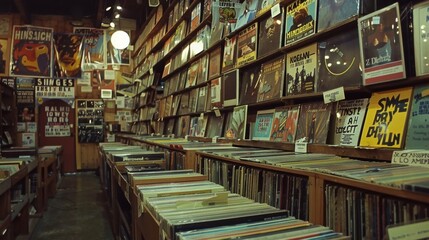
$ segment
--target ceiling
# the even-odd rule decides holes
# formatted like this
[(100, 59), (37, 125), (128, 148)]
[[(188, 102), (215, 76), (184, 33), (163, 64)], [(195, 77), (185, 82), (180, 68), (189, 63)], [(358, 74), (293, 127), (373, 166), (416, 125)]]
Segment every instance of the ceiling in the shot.
[(17, 13), (21, 15), (27, 24), (31, 24), (31, 15), (63, 15), (72, 17), (74, 19), (88, 18), (94, 21), (94, 26), (100, 26), (103, 17), (111, 17), (112, 11), (106, 12), (105, 10), (107, 6), (112, 5), (116, 2), (121, 4), (123, 8), (121, 15), (121, 18), (127, 18), (136, 20), (138, 29), (146, 19), (148, 12), (147, 0), (1, 0), (0, 14), (4, 14)]

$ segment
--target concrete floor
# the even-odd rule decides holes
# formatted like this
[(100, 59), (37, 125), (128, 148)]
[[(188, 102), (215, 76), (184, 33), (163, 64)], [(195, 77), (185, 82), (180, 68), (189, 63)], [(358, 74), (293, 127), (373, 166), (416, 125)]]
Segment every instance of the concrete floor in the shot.
[(110, 217), (107, 211), (107, 200), (101, 188), (99, 178), (91, 171), (86, 173), (78, 173), (75, 175), (67, 175), (63, 177), (55, 198), (48, 200), (48, 210), (44, 212), (43, 216), (39, 222), (31, 237), (32, 240), (69, 240), (87, 240), (107, 240), (114, 239), (109, 221)]

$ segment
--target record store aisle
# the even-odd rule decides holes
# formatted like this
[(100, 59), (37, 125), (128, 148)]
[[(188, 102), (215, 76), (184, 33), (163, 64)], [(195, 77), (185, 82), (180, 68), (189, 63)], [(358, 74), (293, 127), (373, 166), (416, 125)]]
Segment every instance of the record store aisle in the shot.
[(90, 173), (79, 173), (75, 175), (68, 175), (63, 177), (56, 196), (48, 201), (48, 209), (44, 213), (35, 230), (31, 238), (33, 240), (74, 240), (78, 239), (105, 240), (114, 239), (109, 221), (108, 213), (106, 208), (107, 202), (101, 188), (99, 178), (92, 172)]

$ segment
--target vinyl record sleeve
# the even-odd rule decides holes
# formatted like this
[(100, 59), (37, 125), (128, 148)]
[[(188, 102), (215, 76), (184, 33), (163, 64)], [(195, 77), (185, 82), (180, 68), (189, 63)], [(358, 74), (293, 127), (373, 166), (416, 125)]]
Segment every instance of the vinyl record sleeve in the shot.
[(294, 95), (306, 93), (310, 93), (315, 92), (315, 87), (317, 76), (317, 44), (315, 43), (308, 46), (289, 53), (286, 56), (286, 95)]
[(259, 86), (261, 75), (261, 67), (260, 65), (256, 65), (251, 68), (240, 70), (240, 76), (241, 74), (240, 82), (241, 80), (240, 87), (240, 104), (242, 105), (254, 103), (257, 101)]
[(374, 12), (358, 19), (359, 39), (360, 43), (361, 57), (363, 72), (363, 85), (368, 85), (397, 80), (402, 79), (406, 77), (402, 37), (401, 21), (397, 21), (397, 19), (401, 19), (399, 12), (399, 5), (396, 3)]
[(412, 102), (411, 111), (409, 119), (407, 135), (405, 149), (429, 149), (429, 124), (427, 121), (429, 118), (429, 108), (426, 107), (429, 105), (429, 85), (425, 84), (426, 85), (422, 85), (414, 87)]
[(337, 106), (336, 112), (335, 127), (334, 140), (334, 144), (338, 145), (355, 147), (358, 145), (363, 124), (368, 104), (368, 98), (362, 98), (364, 99), (359, 99), (343, 101), (340, 101)]
[(259, 85), (258, 93), (257, 102), (261, 102), (276, 99), (280, 99), (283, 95), (284, 73), (285, 63), (284, 65), (285, 58), (282, 56), (268, 62), (263, 63), (261, 67), (261, 75)]
[(362, 86), (362, 73), (360, 65), (361, 64), (360, 57), (358, 37), (358, 33), (355, 31), (348, 31), (339, 34), (324, 41), (318, 42), (318, 54), (319, 64), (318, 71), (319, 71), (317, 83), (317, 91), (321, 92), (340, 87), (345, 87)]
[(371, 96), (359, 145), (365, 147), (375, 147), (398, 148), (402, 148), (405, 137), (405, 128), (410, 108), (412, 93), (412, 87), (391, 90), (380, 92), (374, 92)]
[(238, 69), (224, 74), (222, 78), (222, 87), (223, 103), (223, 107), (231, 106), (235, 106), (238, 105), (239, 95), (239, 71)]
[(257, 112), (256, 119), (254, 126), (252, 130), (253, 132), (252, 136), (252, 140), (269, 140), (272, 126), (273, 125), (274, 109), (270, 109), (268, 110), (262, 110)]
[(429, 38), (427, 34), (427, 30), (429, 27), (429, 23), (427, 20), (429, 17), (429, 2), (423, 2), (413, 6), (413, 26), (415, 26), (414, 32), (414, 43), (415, 55), (414, 53), (415, 59), (416, 75), (419, 76), (429, 74), (429, 55), (428, 57), (429, 49)]
[(317, 10), (317, 0), (295, 0), (286, 6), (285, 43), (286, 46), (290, 44), (310, 36), (314, 34), (316, 30)]
[(325, 144), (327, 139), (328, 132), (331, 113), (331, 105), (320, 102), (318, 103), (312, 103), (302, 104), (300, 111), (296, 136), (296, 141), (304, 139), (305, 142), (310, 143)]
[(283, 10), (282, 13), (273, 18), (271, 16), (261, 21), (259, 25), (258, 53), (257, 55), (259, 59), (267, 55), (276, 51), (283, 46), (282, 42), (283, 36), (283, 18), (284, 20), (283, 14)]
[(258, 22), (257, 24), (256, 22), (239, 32), (237, 42), (237, 66), (241, 66), (245, 64), (253, 61), (256, 60), (257, 56), (258, 33)]
[(297, 106), (288, 106), (276, 108), (274, 114), (273, 122), (270, 135), (270, 141), (278, 141), (290, 143), (294, 143), (295, 141), (296, 131), (298, 122), (300, 106), (296, 105)]

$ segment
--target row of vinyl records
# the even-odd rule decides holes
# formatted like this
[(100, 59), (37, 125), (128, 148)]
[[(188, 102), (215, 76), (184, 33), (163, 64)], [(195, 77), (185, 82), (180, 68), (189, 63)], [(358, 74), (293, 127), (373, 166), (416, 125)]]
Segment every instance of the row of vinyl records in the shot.
[[(219, 156), (230, 159), (242, 161), (246, 163), (250, 162), (274, 166), (280, 170), (286, 168), (332, 175), (338, 176), (360, 181), (406, 190), (424, 193), (429, 193), (429, 185), (427, 177), (427, 169), (415, 166), (409, 166), (397, 163), (375, 162), (364, 161), (336, 156), (331, 154), (313, 153), (305, 154), (274, 149), (266, 149), (243, 147), (238, 147), (223, 143), (212, 143), (192, 142), (182, 138), (174, 138), (153, 136), (119, 135), (123, 138), (138, 141), (145, 141), (153, 145), (164, 145), (165, 149), (171, 146), (180, 146), (179, 149), (192, 150), (213, 155), (213, 158), (201, 158), (197, 161), (196, 168), (199, 172), (209, 176), (209, 179), (222, 184), (229, 190), (234, 190), (248, 197), (263, 200), (276, 206), (280, 207), (285, 205), (275, 205), (280, 203), (270, 194), (276, 192), (279, 187), (275, 184), (268, 183), (268, 186), (275, 188), (259, 196), (265, 183), (261, 185), (257, 182), (262, 179), (273, 179), (270, 176), (257, 178), (251, 181), (255, 186), (257, 193), (244, 189), (243, 177), (234, 178), (233, 174), (239, 173), (243, 174), (243, 168), (239, 168), (231, 163), (213, 163)], [(176, 160), (177, 155), (170, 155), (166, 160), (166, 164), (171, 169), (181, 169), (181, 166), (186, 166), (186, 159), (183, 155)], [(233, 179), (239, 182), (232, 183)], [(424, 153), (420, 158), (424, 159)], [(238, 169), (237, 173), (232, 169)], [(262, 174), (262, 172), (254, 172), (258, 174)], [(251, 185), (249, 181), (246, 186)], [(278, 180), (278, 176), (273, 178)]]
[[(103, 154), (112, 156), (117, 160), (121, 158), (125, 161), (129, 161), (126, 167), (129, 184), (134, 187), (142, 203), (139, 208), (142, 214), (148, 210), (159, 224), (160, 239), (204, 239), (208, 237), (212, 239), (223, 239), (227, 237), (252, 237), (259, 238), (268, 236), (272, 239), (282, 239), (286, 237), (301, 237), (305, 239), (312, 237), (316, 234), (322, 237), (328, 237), (344, 239), (348, 239), (326, 227), (313, 225), (307, 221), (299, 220), (289, 216), (288, 211), (278, 209), (226, 191), (223, 186), (207, 181), (207, 177), (192, 170), (183, 170), (163, 171), (159, 168), (149, 167), (143, 163), (133, 165), (133, 160), (129, 160), (129, 156), (144, 158), (149, 155), (153, 157), (154, 153), (137, 147), (111, 143), (109, 144), (100, 144)], [(142, 231), (152, 231), (155, 229), (145, 229)]]
[[(210, 100), (195, 89), (190, 94), (184, 93), (159, 102), (158, 112), (151, 108), (153, 112), (149, 112), (148, 108), (142, 108), (140, 113), (143, 118), (147, 116), (152, 120), (166, 117), (165, 113), (168, 112), (177, 117), (170, 117), (156, 123), (159, 128), (155, 129), (155, 133), (169, 135), (174, 134), (179, 137), (191, 136), (204, 137), (224, 137), (228, 139), (244, 139), (261, 140), (294, 143), (298, 141), (320, 144), (332, 144), (344, 146), (350, 146), (418, 149), (428, 149), (428, 127), (426, 120), (429, 116), (427, 109), (429, 84), (377, 92), (374, 92), (370, 98), (347, 100), (326, 104), (319, 102), (304, 103), (300, 105), (292, 105), (258, 111), (252, 117), (248, 112), (248, 105), (235, 106), (232, 111), (226, 111), (217, 116), (211, 113), (205, 114), (203, 106), (210, 104)], [(135, 124), (133, 131), (138, 134), (148, 134), (148, 123), (142, 122), (142, 124)]]
[[(406, 68), (409, 76), (413, 76), (416, 69), (418, 75), (428, 74), (425, 52), (427, 45), (424, 31), (409, 32), (409, 28), (401, 28), (401, 22), (394, 19), (405, 19), (405, 26), (413, 25), (423, 29), (427, 26), (425, 20), (428, 2), (422, 4), (401, 6), (403, 14), (410, 14), (410, 18), (399, 18), (399, 5), (393, 5), (371, 13), (358, 20), (359, 29), (354, 28), (337, 36), (301, 49), (288, 52), (286, 56), (286, 87), (283, 95), (299, 94), (305, 92), (322, 91), (332, 88), (329, 82), (338, 82), (339, 78), (348, 80), (343, 86), (362, 84), (362, 72), (365, 86), (372, 84), (405, 78)], [(197, 77), (196, 73), (199, 63), (193, 63), (191, 67), (179, 75), (187, 74), (190, 87), (194, 83), (194, 79), (202, 78), (201, 82), (218, 76), (221, 72), (225, 73), (234, 68), (239, 67), (276, 51), (288, 42), (289, 33), (287, 24), (292, 21), (295, 10), (288, 6), (284, 14), (260, 19), (236, 34), (226, 35), (225, 41), (223, 45), (223, 59), (221, 46), (210, 52), (210, 61), (203, 59), (200, 67), (206, 71), (205, 75)], [(207, 25), (200, 29), (194, 38), (171, 57), (164, 66), (163, 77), (169, 76), (170, 73), (223, 38), (223, 28), (224, 24), (212, 22), (212, 29)], [(183, 21), (178, 27), (175, 34), (166, 41), (162, 50), (154, 57), (148, 57), (140, 67), (145, 71), (136, 70), (136, 77), (140, 77), (140, 72), (147, 72), (164, 56), (183, 40), (187, 32), (186, 21)], [(341, 12), (342, 17), (329, 23), (335, 25), (359, 14), (359, 1), (349, 1), (355, 6), (342, 11), (329, 12), (333, 14)], [(316, 24), (312, 23), (310, 28), (305, 31), (301, 31), (297, 39), (310, 36), (315, 32)], [(317, 12), (316, 0), (308, 0), (305, 5), (309, 8), (304, 10)], [(278, 71), (283, 80), (283, 69), (285, 65), (282, 61), (278, 68), (271, 73)], [(415, 54), (408, 50), (404, 57), (403, 40), (410, 51), (415, 45)], [(371, 26), (371, 18), (382, 19)], [(372, 8), (365, 3), (365, 11), (370, 12)], [(336, 3), (325, 3), (330, 7)], [(325, 12), (328, 7), (321, 7)], [(317, 21), (311, 17), (309, 13), (311, 21)], [(298, 27), (306, 27), (305, 23)], [(396, 67), (392, 72), (392, 64)], [(387, 29), (383, 26), (393, 26)], [(409, 21), (413, 16), (414, 22)], [(289, 4), (295, 6), (296, 2)], [(390, 69), (389, 74), (385, 69)]]
[[(335, 156), (328, 154), (301, 154), (293, 152), (287, 152), (280, 150), (269, 150), (245, 148), (236, 148), (238, 149), (214, 150), (201, 151), (208, 153), (237, 160), (272, 165), (280, 169), (285, 168), (289, 168), (334, 175), (362, 181), (375, 183), (381, 185), (407, 190), (425, 193), (429, 193), (429, 181), (426, 176), (427, 172), (426, 168), (381, 162), (369, 162)], [(253, 196), (259, 199), (268, 199), (250, 192), (243, 192), (243, 179), (239, 178), (238, 182), (233, 183), (235, 171), (243, 172), (242, 168), (227, 162), (217, 162), (209, 158), (207, 159), (200, 159), (197, 164), (199, 172), (209, 175), (209, 179), (221, 183), (229, 190), (236, 190), (242, 193), (246, 196)], [(258, 190), (259, 195), (265, 185), (258, 184), (258, 179), (265, 179), (265, 177), (257, 178), (255, 182), (250, 181)], [(268, 184), (275, 189), (269, 190), (276, 192), (279, 186)], [(279, 203), (271, 198), (272, 203)], [(257, 171), (256, 174), (262, 174)]]
[[(395, 198), (339, 185), (326, 184), (325, 188), (325, 206), (318, 206), (325, 209), (325, 224), (335, 230), (353, 237), (353, 239), (382, 239), (384, 234), (385, 228), (389, 225), (413, 221), (429, 217), (429, 209), (427, 205), (419, 203), (413, 203), (409, 201)], [(231, 186), (230, 191), (240, 193), (241, 190), (233, 188), (236, 186), (244, 186), (245, 190), (243, 196), (247, 196), (257, 201), (266, 203), (277, 207), (280, 202), (281, 209), (288, 209), (292, 215), (296, 216), (301, 219), (307, 219), (308, 209), (308, 195), (309, 187), (307, 179), (303, 177), (276, 172), (269, 171), (245, 166), (238, 166), (233, 164), (212, 159), (204, 159), (204, 164), (208, 169), (204, 168), (204, 171), (209, 174), (209, 180), (223, 185), (228, 189), (228, 183)], [(268, 198), (262, 199), (253, 195), (247, 195), (247, 193), (256, 191), (261, 196), (268, 196)], [(226, 174), (229, 182), (225, 184), (225, 177), (219, 180), (218, 176)], [(339, 164), (348, 164), (343, 162)]]
[[(294, 216), (304, 220), (308, 219), (308, 212), (313, 210), (309, 208), (309, 200), (310, 188), (314, 187), (309, 184), (305, 171), (336, 175), (396, 187), (418, 185), (420, 180), (427, 194), (427, 178), (424, 169), (416, 167), (376, 162), (370, 162), (341, 158), (324, 154), (299, 154), (277, 150), (236, 147), (229, 144), (197, 143), (187, 141), (183, 139), (171, 139), (163, 137), (147, 136), (129, 136), (129, 137), (167, 146), (174, 145), (179, 145), (186, 150), (196, 150), (204, 155), (197, 160), (197, 172), (207, 175), (209, 181), (222, 185), (222, 188), (216, 187), (219, 191), (223, 189), (274, 207), (287, 210)], [(383, 239), (387, 226), (400, 223), (409, 223), (416, 220), (428, 218), (429, 210), (427, 203), (419, 203), (403, 198), (395, 197), (365, 189), (361, 189), (330, 182), (330, 177), (326, 177), (324, 187), (324, 206), (316, 206), (325, 210), (325, 224), (336, 231), (350, 236), (354, 239)], [(183, 212), (177, 213), (172, 209), (200, 206), (207, 202), (206, 193), (203, 186), (176, 184), (165, 187), (158, 185), (146, 188), (137, 186), (141, 194), (143, 202), (147, 203), (146, 207), (161, 224), (162, 228), (171, 236), (178, 227), (173, 225), (179, 222), (185, 224), (189, 219), (180, 219), (176, 217), (187, 215)], [(190, 191), (204, 192), (203, 196), (194, 195), (201, 203), (188, 202), (192, 199), (188, 196), (169, 197), (158, 199), (152, 199), (153, 194), (159, 194), (165, 196)], [(153, 181), (152, 176), (145, 176), (134, 173), (129, 175), (131, 184), (144, 181)], [(287, 173), (289, 168), (304, 170), (302, 175), (296, 173)], [(203, 214), (188, 216), (208, 217), (207, 210), (202, 210)], [(277, 171), (271, 167), (265, 169), (264, 164), (272, 164), (278, 167)], [(138, 154), (125, 148), (125, 155)], [(263, 163), (259, 165), (246, 165), (249, 161)], [(161, 178), (178, 179), (170, 175), (165, 175)], [(206, 186), (212, 184), (205, 182)], [(224, 160), (228, 158), (234, 161)]]

